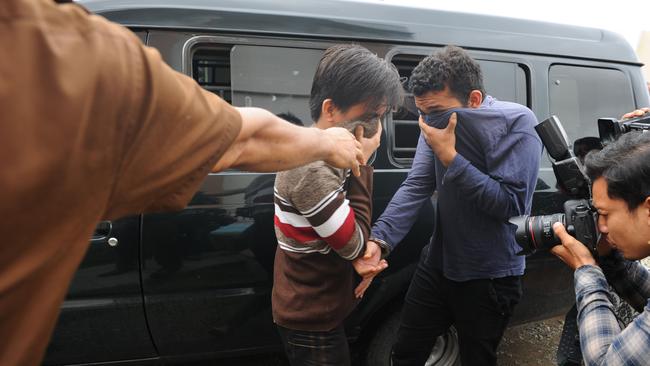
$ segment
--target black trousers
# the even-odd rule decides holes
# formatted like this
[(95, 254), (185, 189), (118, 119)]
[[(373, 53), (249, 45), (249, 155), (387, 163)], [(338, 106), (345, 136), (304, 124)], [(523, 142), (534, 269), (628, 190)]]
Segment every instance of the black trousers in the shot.
[(350, 366), (350, 355), (348, 343), (343, 326), (342, 325), (330, 331), (307, 331), (295, 330), (277, 326), (279, 332), (282, 339), (286, 354), (291, 366)]
[(394, 366), (409, 365), (424, 365), (438, 336), (444, 335), (452, 324), (458, 331), (461, 361), (463, 366), (476, 365), (496, 365), (496, 350), (515, 306), (521, 297), (521, 276), (506, 277), (494, 279), (483, 279), (458, 282), (445, 278), (442, 273), (427, 263), (423, 255), (407, 292), (396, 343), (393, 348), (392, 359)]

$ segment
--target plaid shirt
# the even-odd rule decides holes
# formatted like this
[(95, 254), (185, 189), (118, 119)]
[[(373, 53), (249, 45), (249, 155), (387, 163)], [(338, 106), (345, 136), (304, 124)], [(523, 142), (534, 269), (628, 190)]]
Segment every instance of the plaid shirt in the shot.
[[(580, 339), (583, 356), (586, 365), (650, 365), (650, 305), (646, 305), (650, 296), (650, 272), (638, 262), (624, 260), (619, 253), (615, 254), (599, 261), (602, 268), (589, 265), (578, 268), (574, 275)], [(641, 313), (631, 324), (624, 329), (620, 326), (615, 315), (609, 290), (608, 281), (620, 296)]]

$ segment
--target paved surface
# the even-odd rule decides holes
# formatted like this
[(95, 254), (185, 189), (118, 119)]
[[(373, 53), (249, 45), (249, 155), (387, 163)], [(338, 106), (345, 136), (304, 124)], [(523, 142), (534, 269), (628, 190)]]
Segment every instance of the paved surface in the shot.
[(529, 323), (509, 328), (506, 332), (498, 351), (498, 365), (503, 366), (528, 365), (539, 365), (548, 366), (555, 365), (556, 351), (563, 325), (564, 317), (562, 316), (538, 322)]

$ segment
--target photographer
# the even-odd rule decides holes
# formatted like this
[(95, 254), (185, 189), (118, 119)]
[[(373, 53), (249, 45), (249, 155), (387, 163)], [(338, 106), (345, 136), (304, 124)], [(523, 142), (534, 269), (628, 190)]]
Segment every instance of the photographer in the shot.
[[(550, 250), (575, 271), (575, 286), (581, 346), (584, 360), (587, 365), (633, 365), (648, 364), (647, 355), (650, 350), (650, 310), (647, 304), (650, 294), (650, 272), (636, 260), (650, 255), (650, 134), (631, 132), (624, 135), (600, 151), (588, 154), (585, 161), (587, 173), (592, 181), (593, 206), (599, 211), (598, 228), (602, 235), (598, 250), (599, 254), (598, 262), (592, 255), (589, 249), (567, 233), (563, 225), (556, 223), (553, 228), (562, 243)], [(638, 311), (643, 311), (634, 322), (622, 331), (617, 320), (607, 282)], [(625, 114), (624, 118), (639, 116), (649, 110), (645, 109)]]

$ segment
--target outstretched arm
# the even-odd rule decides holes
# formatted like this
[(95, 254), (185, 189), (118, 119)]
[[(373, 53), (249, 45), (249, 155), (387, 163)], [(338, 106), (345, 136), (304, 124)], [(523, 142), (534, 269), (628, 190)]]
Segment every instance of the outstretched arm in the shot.
[(297, 126), (285, 121), (271, 113), (265, 110), (257, 108), (237, 108), (242, 118), (242, 127), (235, 141), (213, 168), (213, 172), (219, 171), (230, 168), (236, 168), (254, 171), (269, 172), (287, 170), (315, 161), (322, 160), (333, 166), (340, 168), (351, 168), (355, 175), (359, 176), (359, 162), (363, 160), (360, 144), (351, 133), (342, 128), (332, 128), (324, 130)]

